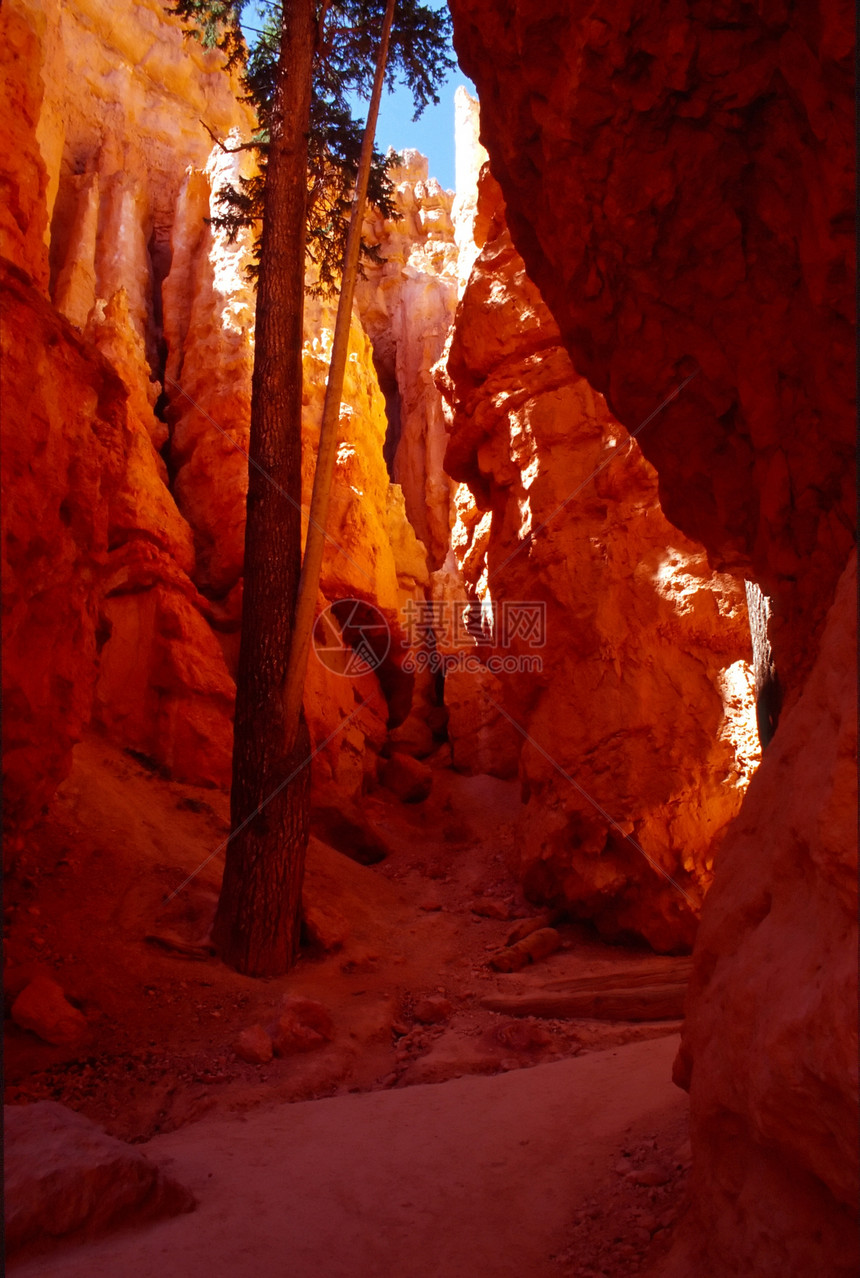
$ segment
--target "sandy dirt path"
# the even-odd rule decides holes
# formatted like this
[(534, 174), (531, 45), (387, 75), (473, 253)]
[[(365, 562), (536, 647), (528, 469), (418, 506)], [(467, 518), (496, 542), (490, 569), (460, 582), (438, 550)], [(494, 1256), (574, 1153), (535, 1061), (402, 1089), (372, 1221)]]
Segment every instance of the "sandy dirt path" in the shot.
[(456, 1079), (441, 1084), (266, 1107), (247, 1114), (209, 1118), (149, 1142), (144, 1149), (196, 1193), (200, 1204), (194, 1213), (13, 1267), (17, 1278), (215, 1278), (286, 1275), (292, 1278), (556, 1278), (568, 1271), (555, 1259), (574, 1215), (605, 1176), (635, 1128), (672, 1123), (683, 1113), (687, 1100), (669, 1081), (677, 1040), (672, 1036), (490, 1077)]

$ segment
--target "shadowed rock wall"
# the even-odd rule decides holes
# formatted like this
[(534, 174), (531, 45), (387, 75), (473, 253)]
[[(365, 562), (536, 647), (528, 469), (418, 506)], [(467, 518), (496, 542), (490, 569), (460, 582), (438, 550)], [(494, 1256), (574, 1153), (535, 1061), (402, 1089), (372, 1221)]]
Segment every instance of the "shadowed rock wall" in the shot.
[(855, 588), (846, 566), (855, 541), (853, 310), (853, 14), (847, 4), (601, 4), (527, 0), (452, 0), (457, 51), (481, 93), (483, 141), (506, 200), (512, 238), (559, 326), (572, 361), (630, 431), (664, 405), (637, 438), (658, 474), (662, 507), (671, 522), (705, 546), (715, 566), (755, 579), (773, 602), (772, 648), (785, 693), (783, 716), (737, 821), (724, 838), (703, 917), (678, 1078), (691, 1089), (695, 1196), (685, 1253), (677, 1256), (672, 1274), (850, 1275), (857, 1271), (856, 784), (852, 755)]

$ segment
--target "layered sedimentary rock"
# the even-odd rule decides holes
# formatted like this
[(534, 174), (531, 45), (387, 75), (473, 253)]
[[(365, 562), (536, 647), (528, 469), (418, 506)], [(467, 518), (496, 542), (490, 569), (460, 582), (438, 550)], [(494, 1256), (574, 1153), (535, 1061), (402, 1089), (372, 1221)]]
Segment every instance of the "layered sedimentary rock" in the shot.
[(28, 824), (68, 773), (71, 748), (91, 718), (99, 648), (106, 636), (100, 620), (101, 591), (99, 575), (108, 554), (108, 511), (122, 484), (129, 440), (125, 417), (126, 389), (111, 366), (61, 319), (23, 273), (4, 267), (4, 322), (2, 336), (3, 594), (4, 809), (8, 829)]
[(442, 470), (446, 439), (444, 409), (431, 371), (444, 350), (456, 307), (458, 255), (452, 219), (453, 195), (428, 176), (428, 161), (416, 151), (404, 151), (401, 166), (392, 172), (397, 219), (368, 219), (367, 238), (377, 244), (385, 262), (380, 266), (369, 265), (357, 291), (357, 305), (363, 325), (373, 342), (375, 364), (386, 396), (390, 424), (386, 450), (393, 479), (403, 490), (407, 517), (428, 551), (431, 568), (438, 568), (445, 559), (449, 540), (450, 512), (450, 484)]
[[(203, 169), (189, 168), (179, 196), (176, 220), (171, 231), (171, 266), (163, 287), (163, 319), (167, 356), (165, 387), (176, 500), (193, 528), (197, 559), (193, 578), (205, 596), (231, 672), (235, 671), (240, 630), (254, 328), (254, 293), (247, 276), (252, 244), (249, 231), (232, 244), (227, 234), (206, 221), (218, 211), (218, 194), (227, 183), (237, 184), (243, 157), (215, 147)], [(425, 550), (407, 519), (401, 490), (390, 482), (383, 455), (387, 427), (386, 407), (374, 366), (374, 350), (355, 311), (341, 414), (341, 442), (337, 457), (321, 583), (320, 610), (350, 599), (379, 610), (392, 635), (389, 651), (393, 678), (400, 658), (400, 610), (404, 600), (421, 591), (428, 580)], [(338, 793), (356, 795), (375, 770), (375, 755), (384, 740), (389, 713), (388, 692), (371, 673), (356, 680), (338, 674), (333, 661), (320, 662), (312, 650), (305, 704), (313, 741), (320, 746), (343, 724), (343, 728), (322, 750), (313, 775), (319, 801), (334, 802)], [(302, 491), (306, 524), (335, 317), (336, 301), (306, 298), (305, 322)], [(340, 617), (328, 614), (336, 629)]]
[(40, 74), (41, 41), (47, 25), (44, 16), (32, 14), (22, 0), (10, 0), (3, 8), (3, 39), (0, 45), (0, 101), (8, 134), (0, 174), (0, 246), (3, 256), (15, 261), (43, 290), (48, 284), (48, 259), (46, 239), (47, 219), (46, 197), (48, 176), (36, 138), (36, 130), (42, 106), (44, 88)]
[(507, 202), (513, 239), (552, 311), (574, 363), (632, 431), (692, 376), (639, 437), (658, 473), (662, 506), (672, 522), (703, 542), (715, 563), (756, 579), (772, 600), (774, 655), (788, 693), (783, 717), (739, 817), (724, 840), (703, 917), (679, 1079), (692, 1087), (695, 1194), (687, 1255), (678, 1257), (674, 1273), (856, 1273), (856, 1084), (852, 1074), (856, 1012), (856, 830), (850, 718), (842, 708), (855, 702), (843, 646), (854, 587), (846, 576), (821, 645), (825, 620), (854, 541), (851, 302), (853, 194), (850, 89), (853, 22), (847, 5), (755, 8), (744, 4), (628, 6), (453, 0), (456, 45), (482, 96), (482, 135)]
[[(508, 739), (518, 724), (524, 805), (519, 830), (520, 866), (527, 892), (535, 900), (564, 905), (612, 938), (635, 933), (662, 951), (691, 945), (703, 896), (711, 881), (715, 838), (738, 810), (752, 760), (740, 754), (727, 711), (729, 667), (741, 674), (739, 711), (753, 717), (748, 667), (749, 640), (743, 591), (732, 579), (711, 573), (704, 554), (668, 523), (659, 509), (656, 475), (598, 395), (574, 369), (553, 321), (511, 241), (498, 188), (487, 170), (483, 171), (476, 229), (487, 236), (460, 304), (448, 364), (454, 421), (445, 466), (461, 484), (452, 545), (470, 595), (494, 618), (486, 687), (475, 688), (473, 714), (485, 732), (493, 715), (497, 765), (509, 754)], [(450, 730), (457, 758), (463, 675), (452, 675)]]
[[(239, 638), (255, 296), (247, 278), (251, 233), (233, 243), (209, 222), (222, 187), (249, 172), (250, 155), (231, 149), (248, 136), (254, 118), (236, 98), (221, 57), (182, 37), (181, 26), (156, 0), (131, 7), (120, 23), (104, 0), (82, 0), (53, 16), (40, 0), (15, 0), (3, 10), (9, 117), (15, 121), (17, 146), (3, 157), (7, 199), (1, 250), (22, 265), (55, 306), (57, 361), (34, 361), (35, 379), (18, 363), (10, 364), (11, 402), (21, 405), (14, 465), (26, 473), (25, 450), (42, 448), (42, 436), (28, 421), (34, 385), (52, 406), (43, 434), (63, 432), (63, 403), (51, 381), (66, 359), (75, 364), (69, 413), (102, 394), (107, 359), (116, 375), (118, 444), (91, 516), (103, 533), (85, 538), (76, 553), (95, 564), (76, 606), (99, 621), (100, 648), (57, 610), (52, 666), (80, 676), (65, 709), (43, 664), (50, 645), (28, 643), (29, 628), (47, 624), (24, 576), (5, 601), (14, 612), (19, 657), (33, 669), (8, 671), (31, 690), (27, 712), (55, 723), (54, 760), (22, 806), (35, 812), (66, 765), (70, 746), (93, 716), (118, 742), (146, 755), (179, 779), (222, 785), (229, 781), (233, 680)], [(314, 769), (319, 791), (331, 797), (358, 793), (374, 770), (389, 718), (407, 714), (411, 680), (403, 675), (398, 614), (405, 599), (421, 594), (428, 580), (425, 550), (409, 523), (401, 490), (389, 481), (382, 450), (388, 424), (371, 344), (356, 311), (320, 608), (346, 597), (380, 610), (392, 640), (379, 672), (346, 679), (333, 662), (310, 661), (307, 705), (314, 741), (325, 746)], [(434, 448), (439, 530), (447, 526), (447, 480), (441, 479), (437, 392), (428, 377), (453, 289), (447, 277), (435, 289), (429, 276), (451, 256), (450, 197), (427, 178), (425, 162), (414, 156), (400, 186), (408, 215), (396, 243), (401, 258), (387, 284), (409, 430), (411, 467), (417, 474)], [(334, 317), (332, 305), (308, 302), (303, 493), (308, 500)], [(77, 468), (99, 469), (95, 438), (80, 429), (62, 443), (68, 458), (48, 486), (65, 509)], [(48, 316), (37, 309), (20, 330), (42, 335)], [(10, 536), (21, 542), (46, 530), (16, 526)], [(54, 577), (70, 559), (59, 540)]]
[(236, 82), (223, 73), (223, 56), (182, 35), (182, 22), (169, 16), (160, 0), (144, 0), (122, 10), (104, 0), (78, 0), (57, 10), (39, 0), (22, 0), (36, 22), (47, 20), (41, 45), (41, 71), (46, 94), (37, 125), (37, 138), (48, 172), (47, 211), (50, 224), (52, 284), (56, 291), (62, 278), (75, 297), (76, 323), (86, 319), (85, 280), (93, 280), (95, 296), (108, 297), (122, 284), (128, 290), (135, 322), (147, 326), (150, 344), (157, 339), (158, 309), (154, 304), (167, 261), (167, 237), (187, 165), (204, 167), (213, 144), (205, 125), (223, 138), (231, 129), (253, 128), (253, 114), (235, 98)]
[[(33, 373), (10, 367), (10, 399), (21, 407), (15, 448), (41, 450), (34, 395), (54, 406), (44, 426), (70, 456), (47, 488), (63, 510), (79, 502), (77, 474), (102, 469), (96, 432), (68, 431), (65, 420), (103, 403), (104, 357), (114, 371), (113, 454), (101, 489), (93, 498), (92, 521), (106, 530), (103, 547), (89, 547), (91, 567), (81, 575), (99, 619), (100, 653), (57, 610), (53, 666), (67, 671), (72, 696), (31, 706), (32, 714), (51, 713), (67, 767), (69, 748), (93, 715), (118, 741), (151, 757), (178, 778), (221, 785), (228, 781), (233, 685), (206, 615), (207, 603), (196, 591), (194, 538), (170, 491), (161, 452), (168, 429), (156, 413), (162, 352), (160, 287), (165, 268), (165, 235), (187, 164), (207, 156), (213, 143), (198, 117), (211, 118), (215, 126), (250, 124), (250, 113), (236, 102), (219, 58), (183, 41), (179, 25), (157, 3), (139, 5), (124, 23), (106, 5), (83, 2), (55, 14), (34, 0), (4, 9), (4, 20), (13, 31), (27, 31), (29, 82), (19, 116), (27, 130), (18, 153), (6, 152), (7, 185), (30, 198), (29, 223), (44, 233), (41, 246), (6, 236), (3, 250), (27, 267), (74, 329), (56, 319), (51, 361), (33, 361)], [(26, 640), (40, 603), (37, 581), (21, 581), (14, 607), (32, 613), (20, 621), (22, 679), (46, 686), (45, 651)], [(31, 310), (7, 339), (17, 345), (48, 322), (30, 297)], [(61, 370), (66, 359), (78, 366), (65, 394)]]
[(816, 655), (813, 644), (854, 538), (853, 281), (852, 11), (844, 3), (756, 8), (734, 0), (710, 8), (687, 3), (637, 5), (481, 0), (452, 0), (456, 49), (479, 89), (483, 138), (505, 197), (514, 241), (557, 322), (574, 363), (629, 430), (644, 422), (689, 376), (695, 376), (640, 435), (642, 450), (658, 471), (664, 512), (673, 523), (707, 548), (715, 565), (749, 575), (774, 599), (774, 649), (790, 699)]

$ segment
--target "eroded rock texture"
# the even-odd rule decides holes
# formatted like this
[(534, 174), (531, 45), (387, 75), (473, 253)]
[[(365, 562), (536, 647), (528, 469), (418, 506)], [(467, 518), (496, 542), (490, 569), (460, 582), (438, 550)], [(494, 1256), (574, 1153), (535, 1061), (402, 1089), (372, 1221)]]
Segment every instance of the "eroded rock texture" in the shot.
[(678, 1259), (674, 1278), (694, 1272), (802, 1275), (818, 1271), (845, 1278), (857, 1272), (858, 1133), (856, 1119), (858, 1080), (857, 1004), (858, 914), (856, 840), (857, 816), (856, 555), (843, 574), (814, 669), (793, 709), (787, 714), (750, 787), (741, 815), (727, 834), (697, 941), (693, 979), (676, 1078), (690, 1090), (694, 1138), (694, 1189), (707, 1228)]
[(572, 360), (628, 429), (637, 428), (691, 375), (696, 375), (639, 436), (643, 452), (658, 470), (663, 511), (683, 532), (704, 544), (716, 566), (752, 576), (775, 601), (774, 647), (790, 699), (815, 657), (814, 643), (854, 537), (852, 84), (853, 14), (847, 3), (756, 6), (732, 0), (714, 6), (691, 3), (628, 4), (518, 0), (453, 0), (456, 50), (479, 89), (483, 137), (505, 197), (514, 242), (557, 322)]
[(407, 516), (428, 551), (432, 568), (441, 566), (448, 549), (450, 520), (450, 484), (443, 471), (446, 436), (442, 401), (431, 370), (441, 355), (453, 321), (457, 295), (457, 255), (452, 217), (453, 196), (428, 175), (428, 160), (413, 150), (403, 152), (403, 166), (392, 173), (399, 219), (386, 222), (378, 218), (365, 228), (368, 240), (377, 242), (385, 261), (381, 267), (368, 266), (357, 291), (357, 306), (364, 326), (373, 343), (375, 365), (386, 396), (390, 423), (386, 449), (392, 476), (403, 491)]
[(29, 823), (69, 771), (72, 746), (91, 718), (99, 648), (106, 635), (100, 619), (100, 574), (108, 553), (109, 505), (120, 489), (129, 440), (125, 416), (126, 391), (116, 372), (58, 316), (25, 275), (6, 264), (4, 269), (2, 350), (3, 594), (4, 812), (10, 828)]
[[(662, 951), (692, 945), (699, 908), (711, 879), (715, 838), (739, 808), (755, 753), (736, 739), (733, 709), (752, 720), (748, 632), (743, 589), (729, 577), (712, 574), (702, 550), (673, 528), (660, 512), (655, 472), (571, 362), (555, 325), (511, 240), (497, 184), (484, 170), (475, 228), (485, 239), (459, 308), (448, 364), (454, 422), (445, 466), (461, 482), (452, 545), (470, 596), (495, 609), (494, 661), (503, 667), (469, 683), (472, 736), (467, 735), (460, 673), (445, 681), (456, 766), (460, 748), (480, 762), (480, 728), (489, 738), (493, 772), (504, 766), (510, 734), (517, 740), (524, 801), (519, 832), (521, 874), (532, 899), (567, 906), (612, 939), (635, 934)], [(540, 610), (540, 634), (525, 627), (527, 603)]]
[[(193, 578), (196, 558), (192, 531), (176, 506), (161, 453), (169, 432), (156, 411), (163, 349), (160, 288), (165, 269), (165, 234), (188, 162), (208, 156), (212, 142), (197, 117), (205, 112), (217, 126), (250, 122), (250, 114), (235, 102), (217, 57), (184, 46), (179, 27), (156, 3), (137, 5), (130, 21), (118, 23), (111, 7), (86, 1), (56, 14), (35, 0), (3, 7), (12, 64), (10, 81), (21, 145), (4, 153), (4, 183), (20, 197), (10, 202), (18, 226), (4, 225), (2, 251), (29, 271), (35, 286), (50, 292), (55, 310), (17, 284), (14, 313), (5, 314), (4, 342), (8, 347), (4, 466), (4, 493), (11, 494), (6, 545), (39, 545), (55, 593), (67, 591), (73, 617), (47, 605), (46, 584), (34, 573), (16, 576), (5, 596), (4, 640), (17, 633), (18, 658), (7, 674), (17, 688), (29, 688), (27, 716), (50, 723), (51, 744), (32, 738), (29, 774), (15, 778), (22, 820), (44, 801), (68, 766), (70, 748), (93, 717), (122, 744), (152, 758), (179, 779), (223, 785), (229, 777), (233, 685)], [(50, 646), (35, 639), (38, 628), (51, 630)], [(43, 745), (53, 763), (43, 768), (37, 762)], [(26, 43), (27, 61), (13, 57)]]
[(552, 311), (572, 360), (630, 431), (637, 428), (687, 377), (694, 376), (641, 432), (642, 450), (658, 471), (662, 508), (673, 523), (704, 544), (714, 564), (757, 580), (774, 603), (773, 648), (787, 694), (784, 716), (746, 801), (716, 860), (716, 879), (705, 907), (680, 1078), (691, 1078), (696, 1193), (687, 1256), (679, 1256), (675, 1274), (856, 1273), (856, 877), (856, 784), (845, 763), (853, 747), (851, 662), (841, 655), (855, 588), (845, 578), (822, 645), (823, 626), (854, 542), (852, 313), (852, 112), (849, 99), (853, 25), (848, 5), (607, 5), (452, 0), (457, 48), (482, 97), (482, 136), (507, 202), (513, 240)]
[[(3, 371), (10, 382), (3, 428), (14, 434), (3, 484), (21, 487), (5, 525), (12, 572), (4, 598), (4, 633), (14, 645), (7, 675), (35, 729), (28, 745), (25, 725), (6, 738), (24, 752), (14, 766), (21, 816), (35, 813), (64, 774), (72, 744), (91, 721), (180, 780), (219, 785), (229, 783), (235, 670), (241, 621), (243, 550), (255, 302), (245, 271), (250, 258), (250, 232), (233, 244), (209, 222), (222, 186), (249, 172), (250, 155), (229, 150), (254, 127), (250, 110), (237, 101), (219, 55), (187, 39), (158, 0), (129, 6), (121, 21), (106, 0), (82, 0), (56, 13), (41, 0), (13, 0), (3, 8), (4, 91), (15, 134), (0, 166), (6, 201), (0, 224), (0, 250), (28, 274), (16, 278), (4, 341), (18, 348)], [(429, 372), (448, 330), (456, 285), (444, 270), (455, 258), (449, 196), (427, 177), (426, 160), (413, 156), (398, 188), (405, 221), (381, 228), (393, 260), (366, 288), (366, 326), (390, 354), (402, 411), (401, 467), (409, 483), (408, 499), (389, 476), (382, 452), (389, 423), (377, 368), (385, 372), (356, 307), (320, 607), (347, 597), (381, 611), (393, 634), (389, 657), (378, 673), (352, 679), (311, 657), (306, 705), (315, 744), (326, 743), (314, 767), (319, 799), (334, 803), (376, 781), (376, 761), (391, 722), (407, 716), (412, 681), (401, 672), (400, 608), (428, 585), (427, 553), (407, 517), (421, 506), (427, 540), (447, 538), (449, 482), (442, 475), (441, 399)], [(333, 305), (308, 302), (303, 490), (308, 501), (334, 318)], [(69, 586), (69, 608), (46, 609), (46, 590)], [(102, 458), (103, 414), (113, 430), (108, 458)], [(61, 521), (83, 502), (83, 525)], [(42, 475), (44, 450), (56, 452), (54, 469)], [(35, 558), (44, 563), (44, 577), (23, 568)], [(345, 618), (332, 615), (335, 635)]]

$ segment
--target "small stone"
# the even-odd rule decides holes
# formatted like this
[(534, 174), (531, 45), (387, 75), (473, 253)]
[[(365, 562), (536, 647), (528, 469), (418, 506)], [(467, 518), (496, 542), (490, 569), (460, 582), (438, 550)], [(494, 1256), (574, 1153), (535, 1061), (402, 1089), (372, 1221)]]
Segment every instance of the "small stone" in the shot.
[(12, 1006), (11, 1015), (15, 1023), (47, 1042), (59, 1046), (69, 1046), (78, 1043), (88, 1032), (88, 1023), (82, 1013), (68, 1002), (61, 987), (47, 976), (36, 975), (19, 995)]
[(452, 1005), (448, 999), (440, 996), (432, 996), (418, 1000), (413, 1009), (414, 1018), (423, 1024), (433, 1024), (445, 1022), (449, 1019), (453, 1011)]
[(275, 1055), (282, 1056), (310, 1051), (322, 1046), (334, 1036), (334, 1026), (330, 1013), (324, 1005), (312, 999), (288, 996), (283, 1000), (279, 1018), (269, 1030), (272, 1040)]
[(265, 1064), (272, 1060), (273, 1054), (273, 1045), (272, 1040), (262, 1025), (256, 1024), (240, 1032), (233, 1046), (234, 1053), (241, 1060), (251, 1064)]
[(507, 1048), (518, 1051), (538, 1050), (551, 1044), (552, 1040), (551, 1035), (541, 1026), (524, 1020), (506, 1022), (496, 1028), (494, 1035), (497, 1041)]
[(302, 913), (302, 927), (304, 938), (309, 944), (315, 945), (326, 952), (332, 952), (341, 948), (349, 937), (350, 928), (345, 918), (332, 906), (312, 901), (305, 894), (303, 898)]

